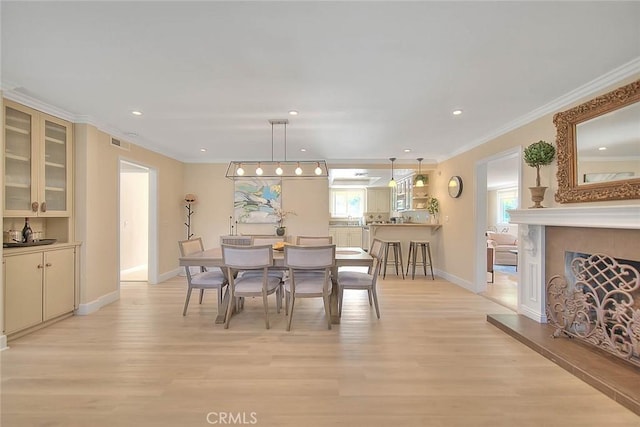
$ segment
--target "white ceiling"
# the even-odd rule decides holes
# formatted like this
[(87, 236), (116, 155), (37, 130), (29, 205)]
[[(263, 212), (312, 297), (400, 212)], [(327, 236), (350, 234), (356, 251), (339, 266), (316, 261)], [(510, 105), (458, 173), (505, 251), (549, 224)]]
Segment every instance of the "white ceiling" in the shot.
[[(329, 164), (354, 163), (387, 164), (390, 156), (405, 164), (423, 156), (426, 164), (441, 161), (497, 135), (573, 91), (620, 67), (640, 64), (640, 2), (146, 2), (2, 2), (2, 87), (8, 97), (29, 96), (142, 146), (186, 162), (225, 162), (231, 160), (263, 160), (272, 158), (270, 119), (287, 118), (287, 159), (327, 159)], [(282, 128), (275, 127), (274, 154), (276, 161), (284, 156)], [(291, 108), (301, 112), (297, 117), (287, 116)], [(450, 114), (457, 107), (464, 111), (459, 117)], [(132, 109), (144, 112), (139, 118), (131, 115)]]

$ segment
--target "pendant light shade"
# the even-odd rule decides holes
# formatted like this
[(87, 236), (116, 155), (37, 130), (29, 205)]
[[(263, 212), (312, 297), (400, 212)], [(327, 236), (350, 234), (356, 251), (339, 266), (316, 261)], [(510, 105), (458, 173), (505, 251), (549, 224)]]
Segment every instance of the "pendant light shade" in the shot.
[(397, 184), (394, 178), (394, 162), (396, 159), (397, 158), (394, 157), (390, 158), (391, 164), (391, 179), (388, 184), (389, 187), (396, 187)]
[(418, 158), (419, 166), (419, 172), (417, 176), (415, 177), (414, 181), (414, 185), (417, 187), (424, 187), (428, 181), (427, 177), (421, 173), (421, 163), (423, 159), (424, 158)]

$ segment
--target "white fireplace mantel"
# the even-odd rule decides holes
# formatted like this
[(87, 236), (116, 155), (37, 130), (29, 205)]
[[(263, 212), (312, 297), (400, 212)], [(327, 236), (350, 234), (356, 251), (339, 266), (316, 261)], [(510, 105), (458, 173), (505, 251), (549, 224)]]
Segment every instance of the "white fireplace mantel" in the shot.
[(541, 323), (546, 323), (545, 298), (545, 226), (574, 227), (610, 228), (623, 229), (640, 229), (640, 205), (620, 205), (618, 206), (589, 206), (510, 210), (511, 223), (518, 224), (518, 272), (519, 276), (518, 297), (518, 312)]
[(614, 228), (631, 229), (640, 229), (640, 205), (621, 205), (619, 206), (590, 206), (549, 208), (535, 209), (528, 209), (510, 210), (511, 222), (519, 224), (546, 225), (551, 226), (580, 227)]

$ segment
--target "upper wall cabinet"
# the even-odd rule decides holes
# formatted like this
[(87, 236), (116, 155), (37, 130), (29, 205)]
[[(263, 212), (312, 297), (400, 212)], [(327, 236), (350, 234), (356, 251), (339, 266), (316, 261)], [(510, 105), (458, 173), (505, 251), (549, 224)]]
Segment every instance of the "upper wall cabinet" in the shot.
[(5, 165), (3, 211), (5, 217), (63, 217), (70, 216), (72, 205), (72, 174), (72, 124), (68, 122), (10, 101), (5, 100), (4, 153)]

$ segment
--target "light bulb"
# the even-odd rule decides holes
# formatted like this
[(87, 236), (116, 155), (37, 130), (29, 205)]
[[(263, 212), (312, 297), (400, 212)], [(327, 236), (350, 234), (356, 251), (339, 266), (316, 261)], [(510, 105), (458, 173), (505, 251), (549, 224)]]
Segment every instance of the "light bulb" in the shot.
[(424, 187), (424, 181), (422, 179), (418, 179), (415, 184), (416, 187)]
[(278, 163), (278, 165), (275, 171), (275, 172), (277, 175), (281, 175), (283, 174), (283, 170), (280, 165), (280, 163)]
[(295, 170), (296, 171), (294, 171), (296, 175), (302, 175), (303, 172), (298, 162), (298, 165)]
[(316, 167), (314, 172), (315, 172), (316, 175), (321, 175), (322, 173), (322, 169), (320, 167), (319, 163), (317, 163), (317, 167)]
[(393, 177), (389, 182), (388, 185), (390, 187), (396, 187), (396, 185), (397, 185), (395, 180), (394, 179)]
[(259, 162), (257, 169), (256, 167), (256, 175), (260, 176), (263, 175), (263, 168), (262, 170), (261, 166)]
[(236, 171), (236, 174), (240, 176), (243, 176), (245, 172), (241, 165), (242, 164), (240, 164)]

